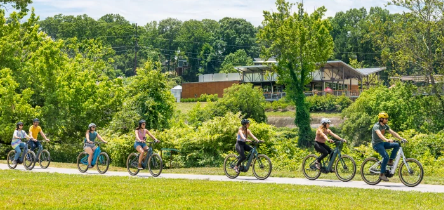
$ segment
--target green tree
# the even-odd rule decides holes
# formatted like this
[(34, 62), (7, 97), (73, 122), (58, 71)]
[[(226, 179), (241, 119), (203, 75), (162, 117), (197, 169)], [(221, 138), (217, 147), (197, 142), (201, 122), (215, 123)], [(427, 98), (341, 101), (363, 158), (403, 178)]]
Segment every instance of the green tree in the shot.
[(247, 54), (244, 49), (239, 49), (241, 50), (237, 50), (235, 53), (231, 53), (225, 57), (224, 61), (222, 64), (221, 68), (220, 73), (235, 73), (238, 71), (233, 67), (238, 66), (244, 66), (253, 65), (253, 59), (247, 55)]
[(310, 73), (316, 70), (318, 65), (326, 62), (333, 52), (333, 41), (329, 31), (331, 27), (329, 20), (322, 18), (326, 10), (325, 7), (320, 7), (310, 14), (303, 12), (303, 5), (298, 3), (298, 8), (299, 12), (291, 14), (291, 9), (292, 5), (284, 0), (276, 0), (277, 12), (264, 11), (263, 29), (259, 31), (258, 36), (261, 41), (266, 43), (262, 50), (263, 56), (267, 59), (275, 55), (278, 65), (273, 65), (273, 69), (276, 70), (279, 76), (279, 82), (285, 84), (287, 95), (296, 106), (296, 116), (295, 123), (299, 128), (299, 146), (306, 147), (310, 145), (312, 133), (310, 126), (310, 118), (309, 111), (306, 105), (304, 91), (305, 86), (311, 79)]
[(26, 8), (28, 7), (27, 6), (32, 3), (32, 0), (1, 0), (0, 3), (0, 8), (3, 7), (8, 4), (12, 4), (12, 6), (13, 8), (21, 11), (22, 12), (27, 12), (30, 10)]
[(219, 21), (220, 27), (218, 35), (220, 40), (224, 41), (223, 55), (228, 55), (235, 52), (240, 49), (245, 50), (250, 57), (255, 57), (259, 55), (259, 49), (256, 44), (256, 35), (257, 31), (255, 27), (249, 22), (244, 19), (236, 18), (225, 17)]

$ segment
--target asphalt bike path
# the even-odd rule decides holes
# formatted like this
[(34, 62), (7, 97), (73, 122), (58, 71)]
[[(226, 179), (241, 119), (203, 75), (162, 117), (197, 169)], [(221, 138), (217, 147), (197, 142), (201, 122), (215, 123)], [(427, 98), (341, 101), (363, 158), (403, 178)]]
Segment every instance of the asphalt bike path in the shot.
[[(377, 185), (369, 185), (362, 181), (356, 181), (344, 182), (337, 180), (326, 180), (320, 179), (312, 181), (302, 178), (292, 178), (270, 177), (265, 180), (258, 180), (252, 176), (240, 176), (235, 179), (230, 179), (222, 175), (206, 175), (184, 174), (169, 174), (163, 173), (157, 178), (180, 179), (200, 180), (219, 181), (232, 181), (241, 182), (262, 183), (281, 184), (304, 185), (338, 187), (350, 188), (371, 189), (381, 189), (403, 191), (431, 192), (436, 193), (444, 193), (444, 185), (434, 185), (420, 184), (415, 187), (408, 187), (400, 183), (382, 182)], [(80, 173), (77, 169), (59, 168), (48, 167), (47, 169), (42, 169), (37, 166), (29, 172), (42, 173), (40, 172), (52, 173), (85, 175), (95, 175), (114, 176), (131, 177), (128, 172), (121, 172), (109, 171), (104, 174), (100, 174), (93, 168), (89, 169), (86, 173)], [(143, 170), (134, 178), (145, 178), (152, 177), (147, 170)], [(19, 165), (13, 170), (27, 171), (23, 165)], [(0, 164), (0, 170), (10, 170), (6, 164)], [(355, 175), (359, 177), (359, 174)]]

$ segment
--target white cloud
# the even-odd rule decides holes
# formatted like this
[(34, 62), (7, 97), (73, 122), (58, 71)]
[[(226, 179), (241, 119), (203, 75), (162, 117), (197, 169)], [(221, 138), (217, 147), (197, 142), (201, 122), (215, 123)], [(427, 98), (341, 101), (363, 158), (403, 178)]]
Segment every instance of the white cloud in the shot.
[[(176, 18), (182, 20), (196, 19), (200, 20), (204, 18), (218, 20), (224, 17), (234, 17), (243, 18), (251, 22), (255, 25), (259, 25), (263, 19), (263, 10), (275, 10), (275, 0), (75, 0), (35, 0), (31, 6), (35, 7), (36, 13), (43, 19), (49, 16), (53, 16), (61, 13), (65, 15), (77, 15), (86, 14), (94, 18), (98, 18), (106, 14), (113, 13), (122, 15), (131, 22), (143, 25), (151, 21), (156, 20), (158, 21), (170, 17)], [(326, 16), (334, 16), (336, 12), (343, 11), (353, 8), (359, 8), (364, 7), (368, 9), (373, 6), (377, 6), (384, 7), (388, 0), (304, 0), (304, 7), (306, 11), (310, 12), (318, 7), (325, 6), (327, 10)], [(392, 12), (397, 12), (401, 11), (399, 8), (389, 7)], [(301, 1), (291, 1), (295, 3)]]

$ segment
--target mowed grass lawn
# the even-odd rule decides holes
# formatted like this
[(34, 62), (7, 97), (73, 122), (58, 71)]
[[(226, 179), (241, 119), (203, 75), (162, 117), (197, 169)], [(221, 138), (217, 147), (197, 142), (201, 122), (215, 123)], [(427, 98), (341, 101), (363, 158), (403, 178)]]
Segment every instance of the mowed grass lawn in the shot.
[(444, 194), (361, 189), (273, 184), (263, 184), (240, 182), (223, 182), (196, 180), (128, 177), (71, 175), (52, 173), (37, 173), (14, 170), (0, 170), (0, 208), (9, 209), (146, 209), (282, 209), (383, 209), (391, 208), (410, 209), (444, 209)]

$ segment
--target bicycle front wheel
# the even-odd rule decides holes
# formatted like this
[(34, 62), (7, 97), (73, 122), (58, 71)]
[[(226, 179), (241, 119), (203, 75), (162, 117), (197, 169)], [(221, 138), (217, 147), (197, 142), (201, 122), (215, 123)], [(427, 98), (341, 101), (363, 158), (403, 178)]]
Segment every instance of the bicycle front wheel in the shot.
[(36, 156), (34, 152), (28, 150), (28, 152), (26, 153), (23, 161), (25, 169), (30, 170), (32, 170), (34, 168), (36, 161)]
[(109, 157), (107, 153), (105, 152), (101, 152), (97, 158), (96, 162), (96, 166), (99, 173), (102, 174), (106, 173), (109, 167)]
[(160, 175), (162, 171), (163, 167), (163, 163), (161, 158), (161, 156), (155, 153), (151, 155), (148, 160), (148, 166), (150, 174), (154, 177), (156, 177)]
[(361, 166), (361, 176), (364, 182), (365, 182), (370, 185), (375, 185), (381, 182), (380, 175), (381, 166), (377, 158), (371, 157), (366, 159), (365, 159)]
[(231, 179), (237, 178), (240, 172), (236, 172), (234, 169), (235, 165), (236, 166), (238, 159), (236, 155), (232, 154), (231, 154), (227, 156), (224, 161), (224, 171), (227, 177)]
[(307, 156), (303, 159), (302, 166), (302, 171), (305, 177), (310, 180), (315, 180), (319, 177), (321, 173), (320, 169), (317, 168), (316, 165), (317, 156), (313, 154)]
[(44, 169), (48, 168), (48, 167), (50, 164), (50, 155), (49, 151), (45, 150), (43, 150), (39, 155), (39, 163), (40, 167)]
[(128, 156), (126, 166), (127, 164), (127, 171), (128, 171), (130, 175), (134, 176), (138, 174), (140, 170), (138, 168), (139, 155), (135, 153), (132, 153)]
[(404, 162), (401, 163), (399, 171), (399, 175), (401, 182), (405, 185), (409, 187), (414, 187), (418, 185), (422, 181), (424, 174), (423, 168), (421, 163), (417, 160), (412, 158), (407, 158), (405, 162), (407, 163), (405, 165)]
[(256, 178), (260, 180), (263, 180), (267, 179), (270, 175), (272, 171), (272, 164), (270, 158), (263, 154), (259, 154), (254, 160), (253, 165), (253, 173)]
[(347, 182), (353, 179), (356, 173), (356, 164), (353, 158), (347, 155), (341, 155), (341, 157), (336, 160), (335, 167), (336, 171), (335, 172), (338, 179), (344, 182)]
[(11, 169), (15, 169), (17, 167), (17, 163), (15, 164), (13, 164), (13, 161), (15, 157), (16, 152), (13, 150), (9, 152), (7, 158), (7, 163), (9, 168)]
[(78, 169), (81, 173), (85, 173), (88, 169), (88, 153), (84, 152), (82, 152), (78, 155), (77, 160), (77, 165)]

